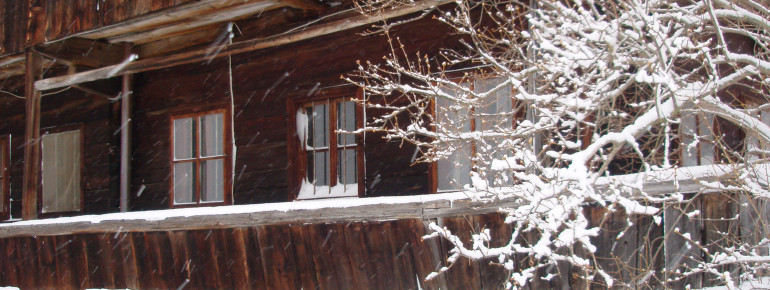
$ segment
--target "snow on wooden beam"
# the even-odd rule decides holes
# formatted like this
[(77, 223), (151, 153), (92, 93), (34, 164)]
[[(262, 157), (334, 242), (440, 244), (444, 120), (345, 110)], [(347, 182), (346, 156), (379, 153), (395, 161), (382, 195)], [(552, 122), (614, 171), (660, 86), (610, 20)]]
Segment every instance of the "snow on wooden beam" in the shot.
[[(447, 193), (409, 196), (358, 198), (343, 198), (260, 204), (176, 209), (94, 215), (13, 222), (0, 224), (0, 238), (19, 236), (59, 235), (102, 232), (131, 232), (233, 228), (277, 224), (316, 223), (358, 221), (379, 221), (403, 219), (430, 219), (442, 217), (482, 214), (496, 212), (501, 208), (518, 206), (517, 200), (511, 199), (504, 199), (491, 202), (470, 198), (467, 192), (451, 192)], [(732, 178), (733, 174), (728, 165), (711, 165), (668, 170), (654, 174), (643, 173), (599, 178), (598, 184), (611, 184), (613, 180), (634, 183), (642, 179), (642, 187), (647, 195), (658, 197), (674, 193), (705, 192), (710, 191), (698, 181), (714, 181)], [(599, 191), (606, 190), (606, 186), (599, 185)], [(762, 165), (764, 169), (768, 169), (767, 165)]]
[[(35, 88), (39, 90), (49, 90), (97, 80), (109, 78), (120, 75), (136, 73), (203, 61), (213, 58), (226, 56), (283, 45), (313, 38), (359, 27), (380, 21), (401, 16), (435, 7), (450, 2), (449, 0), (423, 0), (410, 5), (395, 9), (387, 10), (376, 16), (360, 15), (320, 25), (310, 27), (302, 31), (259, 39), (244, 41), (167, 56), (149, 58), (68, 75), (40, 80), (35, 83)], [(220, 52), (212, 55), (212, 51)]]

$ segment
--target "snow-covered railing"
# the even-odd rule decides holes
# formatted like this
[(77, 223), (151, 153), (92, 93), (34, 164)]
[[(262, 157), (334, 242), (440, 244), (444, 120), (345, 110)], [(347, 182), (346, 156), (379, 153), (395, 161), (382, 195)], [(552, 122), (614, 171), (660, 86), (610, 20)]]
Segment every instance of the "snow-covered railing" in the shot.
[[(210, 229), (244, 227), (274, 224), (337, 222), (352, 221), (377, 221), (403, 219), (429, 219), (443, 217), (496, 212), (503, 207), (516, 207), (516, 201), (472, 198), (466, 192), (449, 192), (445, 193), (410, 196), (360, 198), (344, 198), (247, 205), (175, 209), (94, 215), (11, 222), (0, 224), (0, 238), (20, 236), (59, 235), (101, 232), (125, 232)], [(711, 182), (730, 177), (730, 167), (711, 165), (674, 169), (648, 174), (643, 173), (606, 177), (598, 180), (599, 184), (607, 184), (619, 182), (626, 184), (640, 184), (645, 193), (650, 196), (658, 196), (678, 192), (695, 192), (707, 189), (701, 181)], [(606, 185), (599, 185), (599, 191)]]

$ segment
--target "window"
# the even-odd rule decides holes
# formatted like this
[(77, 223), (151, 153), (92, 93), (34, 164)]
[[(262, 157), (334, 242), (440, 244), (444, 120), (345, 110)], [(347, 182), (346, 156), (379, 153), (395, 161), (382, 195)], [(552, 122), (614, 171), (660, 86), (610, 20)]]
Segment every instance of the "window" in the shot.
[(682, 166), (694, 166), (715, 164), (714, 133), (712, 129), (714, 126), (714, 116), (709, 114), (704, 114), (684, 113), (681, 118), (682, 146), (681, 150), (682, 158)]
[(309, 102), (301, 106), (297, 111), (297, 130), (300, 141), (300, 166), (299, 173), (302, 177), (297, 199), (305, 199), (358, 196), (361, 191), (363, 175), (361, 168), (363, 167), (363, 154), (362, 149), (357, 140), (358, 136), (350, 133), (339, 133), (338, 131), (352, 132), (361, 125), (362, 108), (350, 99), (335, 99)]
[(9, 176), (10, 154), (10, 134), (5, 136), (0, 136), (0, 220), (6, 220), (10, 218), (10, 187)]
[(230, 166), (227, 128), (224, 110), (173, 117), (172, 122), (172, 156), (171, 165), (173, 173), (171, 184), (172, 206), (188, 206), (202, 204), (219, 204), (232, 203), (229, 191)]
[(67, 212), (81, 211), (82, 207), (82, 196), (83, 192), (81, 184), (82, 144), (81, 130), (74, 130), (55, 133), (46, 133), (41, 139), (42, 162), (41, 166), (42, 176), (42, 213)]
[[(468, 112), (452, 107), (450, 101), (443, 99), (436, 99), (436, 121), (443, 127), (453, 132), (469, 132), (473, 131), (488, 132), (498, 132), (512, 128), (515, 121), (511, 86), (507, 86), (499, 90), (495, 94), (479, 106), (474, 108), (475, 112)], [(461, 189), (471, 183), (470, 172), (477, 166), (472, 157), (477, 154), (497, 159), (503, 159), (507, 152), (502, 138), (483, 139), (489, 146), (478, 146), (477, 141), (467, 143), (457, 144), (453, 153), (437, 162), (435, 171), (437, 191), (448, 191)], [(502, 79), (498, 78), (478, 79), (469, 84), (475, 92), (489, 91), (502, 83)], [(486, 176), (487, 181), (493, 183), (495, 176)], [(499, 180), (494, 183), (500, 185), (504, 180)], [(492, 152), (478, 152), (482, 150), (490, 150), (491, 147)], [(467, 118), (472, 115), (478, 118)], [(491, 174), (490, 169), (485, 172)]]

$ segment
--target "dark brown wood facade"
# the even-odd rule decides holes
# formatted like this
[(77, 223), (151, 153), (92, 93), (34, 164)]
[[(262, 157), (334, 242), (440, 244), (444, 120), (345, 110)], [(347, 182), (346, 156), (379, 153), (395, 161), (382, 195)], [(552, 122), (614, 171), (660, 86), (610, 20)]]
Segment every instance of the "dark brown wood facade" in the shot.
[[(231, 114), (232, 145), (225, 203), (239, 205), (293, 201), (296, 192), (298, 159), (295, 117), (297, 104), (314, 99), (360, 96), (360, 91), (339, 78), (357, 68), (356, 61), (378, 61), (389, 52), (385, 35), (360, 35), (371, 27), (361, 26), (270, 46), (260, 41), (343, 8), (320, 11), (303, 0), (281, 1), (258, 15), (232, 19), (237, 32), (232, 46), (222, 46), (222, 23), (200, 26), (194, 31), (166, 31), (164, 26), (144, 28), (163, 19), (162, 13), (211, 13), (233, 7), (199, 8), (197, 4), (217, 1), (143, 0), (104, 1), (0, 0), (2, 55), (11, 71), (0, 95), (0, 140), (8, 140), (8, 169), (3, 180), (10, 185), (10, 215), (1, 217), (21, 219), (26, 207), (24, 187), (38, 184), (40, 176), (25, 185), (25, 149), (36, 144), (26, 139), (34, 106), (24, 97), (39, 95), (39, 135), (75, 125), (82, 130), (82, 212), (39, 216), (45, 218), (63, 215), (114, 213), (120, 211), (121, 134), (126, 125), (131, 129), (128, 211), (164, 210), (172, 207), (171, 119), (179, 116), (221, 110)], [(434, 219), (402, 218), (386, 221), (315, 220), (241, 226), (222, 226), (200, 229), (122, 231), (118, 229), (50, 235), (20, 235), (0, 238), (0, 284), (25, 288), (177, 288), (183, 285), (185, 289), (243, 288), (468, 289), (502, 288), (508, 273), (493, 261), (459, 260), (447, 273), (427, 282), (422, 279), (445, 265), (450, 245), (439, 239), (421, 240), (427, 232), (425, 222), (437, 221), (469, 241), (470, 234), (488, 228), (500, 240), (510, 236), (511, 226), (504, 224), (501, 215), (459, 215)], [(664, 233), (675, 226), (692, 229), (702, 241), (716, 240), (720, 232), (730, 232), (747, 239), (758, 237), (755, 212), (729, 205), (734, 197), (714, 194), (699, 197), (689, 206), (704, 213), (701, 219), (691, 220), (672, 208), (658, 224), (650, 217), (630, 216), (587, 205), (591, 225), (605, 230), (592, 240), (598, 247), (596, 262), (622, 281), (644, 281), (640, 287), (661, 287), (666, 267), (677, 257), (665, 254), (685, 244), (677, 238), (664, 239)], [(388, 141), (375, 134), (360, 136), (363, 170), (360, 198), (428, 194), (436, 190), (435, 172), (430, 164), (413, 164), (415, 147), (398, 141)], [(39, 79), (66, 76), (119, 63), (124, 57), (124, 44), (141, 57), (128, 77), (131, 92), (130, 123), (123, 123), (118, 92), (124, 91), (121, 73), (84, 84), (40, 92), (30, 86)], [(428, 17), (395, 27), (391, 36), (398, 37), (410, 53), (436, 55), (440, 49), (460, 46), (449, 28)], [(530, 288), (603, 287), (604, 280), (584, 281), (578, 268), (560, 265), (539, 272), (540, 277), (554, 276), (549, 281), (534, 279)], [(139, 43), (109, 42), (138, 35), (155, 38), (163, 29), (165, 38)], [(698, 275), (685, 282), (694, 285), (710, 285), (709, 276)], [(36, 66), (25, 82), (24, 52), (34, 58), (27, 62)], [(208, 47), (226, 52), (222, 57), (201, 57)], [(533, 257), (517, 257), (517, 264), (526, 265)], [(134, 32), (121, 31), (132, 25), (145, 27)], [(371, 118), (379, 112), (370, 108), (365, 115)], [(40, 214), (39, 206), (25, 211)], [(181, 64), (160, 61), (167, 57)], [(325, 21), (341, 21), (342, 16)], [(40, 166), (29, 166), (36, 173)]]

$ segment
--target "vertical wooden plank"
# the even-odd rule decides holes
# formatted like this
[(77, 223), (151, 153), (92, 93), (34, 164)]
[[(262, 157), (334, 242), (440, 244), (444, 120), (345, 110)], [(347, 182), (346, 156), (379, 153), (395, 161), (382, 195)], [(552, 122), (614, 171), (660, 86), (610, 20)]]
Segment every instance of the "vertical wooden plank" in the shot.
[(73, 278), (74, 286), (79, 289), (86, 288), (90, 281), (90, 273), (89, 268), (93, 266), (89, 262), (87, 248), (87, 236), (83, 235), (79, 235), (75, 236), (71, 236), (73, 239), (69, 246), (69, 250), (71, 254), (71, 259), (73, 266)]
[(315, 242), (311, 239), (308, 228), (310, 227), (314, 227), (314, 225), (290, 225), (289, 228), (292, 240), (291, 246), (296, 250), (298, 271), (303, 289), (316, 289), (320, 287), (316, 274), (317, 273), (315, 260), (314, 256), (319, 254), (314, 251), (312, 244)]
[[(764, 200), (760, 199), (748, 194), (740, 194), (740, 214), (739, 219), (740, 225), (741, 241), (747, 244), (756, 245), (764, 239), (770, 237), (770, 213), (770, 203)], [(766, 247), (762, 247), (758, 249), (758, 254), (763, 255), (770, 255), (770, 250)]]
[(231, 264), (228, 260), (228, 272), (232, 273), (233, 288), (237, 289), (247, 289), (252, 288), (250, 281), (251, 281), (249, 267), (247, 262), (249, 258), (247, 254), (246, 244), (244, 236), (244, 229), (240, 228), (236, 228), (226, 231), (228, 232), (229, 242), (224, 243), (225, 251), (231, 259)]
[[(665, 269), (663, 275), (664, 282), (671, 279), (682, 278), (673, 272), (680, 267), (690, 267), (696, 265), (697, 261), (693, 260), (692, 257), (698, 258), (701, 257), (701, 251), (691, 243), (687, 241), (686, 237), (693, 241), (701, 241), (703, 228), (702, 220), (693, 213), (701, 212), (701, 198), (690, 195), (686, 195), (686, 199), (693, 199), (684, 203), (666, 204), (664, 211), (664, 243)], [(681, 289), (688, 285), (693, 288), (698, 288), (702, 287), (702, 275), (691, 275), (691, 276), (668, 283), (666, 287)], [(690, 213), (692, 217), (688, 216)]]
[[(458, 289), (477, 289), (481, 288), (480, 277), (478, 262), (463, 258), (459, 258), (446, 273), (447, 279), (447, 283), (454, 286)], [(471, 240), (471, 235), (474, 231), (474, 227), (475, 219), (471, 216), (464, 216), (462, 217), (455, 217), (443, 218), (443, 226), (447, 227), (452, 233), (458, 236), (465, 245), (469, 245)], [(446, 250), (452, 249), (454, 246), (442, 238)]]
[(210, 263), (215, 266), (215, 272), (217, 277), (212, 280), (216, 280), (217, 284), (216, 288), (223, 289), (233, 289), (232, 278), (232, 273), (228, 269), (228, 260), (230, 257), (228, 253), (224, 248), (224, 244), (228, 243), (228, 239), (224, 236), (225, 230), (217, 229), (219, 230), (213, 230), (210, 235), (208, 241), (211, 253), (210, 259)]
[(25, 39), (26, 47), (41, 43), (45, 40), (47, 27), (47, 21), (46, 17), (47, 13), (46, 4), (46, 0), (26, 0), (29, 16), (27, 20), (26, 38)]
[(35, 251), (31, 251), (28, 253), (24, 253), (33, 259), (31, 264), (24, 265), (26, 269), (36, 269), (37, 275), (31, 275), (25, 280), (31, 280), (28, 285), (35, 285), (36, 288), (41, 288), (54, 287), (59, 284), (55, 260), (55, 244), (53, 237), (41, 236), (42, 237), (26, 238), (28, 246), (34, 247)]
[[(589, 217), (589, 227), (600, 227), (599, 235), (591, 238), (591, 241), (598, 250), (594, 253), (597, 266), (615, 279), (612, 286), (625, 287), (633, 287), (632, 285), (637, 278), (636, 269), (638, 253), (637, 242), (637, 235), (638, 229), (635, 225), (629, 227), (629, 223), (633, 217), (629, 216), (623, 209), (616, 209), (612, 212), (603, 206), (595, 205), (590, 205), (586, 211), (591, 213), (586, 217)], [(598, 276), (594, 278), (594, 285), (608, 286), (607, 282), (602, 276)]]
[[(491, 240), (488, 247), (500, 247), (506, 245), (512, 237), (513, 228), (504, 222), (506, 216), (496, 213), (477, 216), (476, 219), (480, 227), (480, 232), (487, 228), (490, 232)], [(482, 287), (486, 289), (497, 288), (504, 288), (510, 273), (501, 265), (497, 263), (497, 259), (494, 258), (481, 261), (479, 263)], [(559, 278), (569, 279), (569, 276), (563, 276)]]
[(38, 185), (40, 178), (40, 163), (41, 153), (38, 144), (40, 137), (40, 104), (41, 96), (40, 92), (34, 88), (34, 83), (39, 77), (39, 70), (40, 60), (38, 55), (31, 51), (27, 51), (26, 56), (25, 95), (26, 100), (24, 158), (24, 172), (22, 217), (26, 220), (37, 218), (38, 206), (37, 193), (38, 195)]
[(2, 250), (3, 257), (6, 257), (6, 259), (1, 259), (0, 262), (3, 266), (2, 271), (2, 279), (3, 285), (12, 286), (19, 285), (19, 279), (18, 262), (16, 248), (16, 239), (11, 238), (0, 240), (0, 246)]
[[(447, 289), (449, 288), (447, 283), (445, 274), (439, 275), (427, 281), (424, 279), (431, 273), (440, 270), (440, 268), (444, 266), (446, 253), (447, 249), (443, 248), (439, 237), (422, 240), (422, 236), (416, 236), (423, 246), (420, 255), (426, 256), (424, 262), (427, 268), (425, 271), (425, 275), (421, 276), (427, 289)], [(426, 234), (430, 232), (429, 227), (430, 222), (436, 222), (436, 220), (426, 221), (422, 222), (421, 229), (418, 231)], [(417, 225), (419, 228), (420, 224)]]
[(187, 248), (187, 236), (185, 231), (173, 231), (168, 233), (170, 248), (172, 259), (172, 265), (171, 269), (174, 274), (176, 284), (173, 284), (174, 288), (187, 288), (181, 285), (187, 286), (190, 282), (190, 255)]
[(663, 243), (664, 239), (663, 232), (662, 215), (659, 215), (660, 221), (655, 223), (656, 217), (652, 216), (636, 216), (635, 223), (639, 228), (637, 235), (637, 244), (640, 249), (640, 253), (637, 259), (637, 271), (638, 275), (636, 281), (635, 286), (642, 289), (656, 289), (663, 288), (662, 274), (664, 266), (664, 252)]
[(394, 259), (388, 237), (392, 232), (389, 222), (370, 222), (365, 225), (366, 248), (368, 249), (368, 260), (374, 270), (373, 275), (369, 276), (370, 282), (376, 289), (399, 288), (405, 288), (400, 284), (402, 275), (394, 263)]
[(390, 236), (391, 251), (394, 256), (394, 262), (396, 266), (401, 272), (401, 278), (404, 286), (408, 289), (412, 288), (417, 289), (420, 284), (421, 280), (417, 275), (418, 271), (414, 267), (414, 262), (412, 259), (411, 250), (415, 245), (411, 242), (407, 236), (410, 231), (410, 220), (396, 220), (389, 223), (393, 225), (393, 230)]
[(315, 264), (316, 276), (318, 282), (321, 289), (351, 289), (356, 288), (350, 261), (348, 257), (343, 228), (341, 224), (336, 223), (334, 224), (314, 224), (307, 227), (313, 254), (312, 258)]
[(117, 258), (123, 273), (115, 273), (118, 275), (122, 275), (123, 279), (124, 285), (118, 285), (119, 288), (125, 287), (126, 288), (137, 289), (140, 287), (138, 279), (138, 275), (136, 257), (136, 249), (134, 245), (132, 233), (116, 233), (113, 239), (113, 246), (116, 250)]
[(73, 259), (69, 247), (74, 241), (73, 237), (69, 236), (51, 236), (49, 240), (54, 248), (54, 258), (55, 272), (57, 279), (56, 288), (61, 289), (77, 289), (79, 283), (75, 283), (75, 269), (80, 266), (73, 264)]
[(263, 259), (259, 242), (258, 231), (256, 227), (251, 227), (246, 229), (244, 238), (246, 247), (246, 251), (247, 263), (250, 274), (250, 288), (255, 289), (267, 289), (267, 282), (265, 274), (266, 272), (263, 267)]
[(102, 264), (100, 257), (102, 250), (99, 243), (99, 237), (102, 235), (96, 234), (84, 234), (80, 236), (82, 243), (82, 247), (85, 263), (87, 266), (86, 270), (88, 279), (82, 288), (98, 288), (100, 289), (107, 288), (105, 281), (105, 269), (106, 265)]
[(358, 222), (352, 222), (346, 224), (343, 230), (346, 244), (348, 248), (348, 256), (350, 260), (352, 274), (356, 281), (356, 287), (363, 289), (371, 289), (376, 285), (371, 281), (370, 277), (376, 275), (375, 271), (368, 258), (368, 253), (366, 245), (364, 223)]
[(280, 225), (272, 226), (261, 226), (257, 228), (259, 243), (265, 274), (265, 279), (269, 289), (297, 289), (301, 288), (300, 278), (296, 262), (297, 258), (295, 252), (290, 248), (291, 238), (288, 227)]
[(154, 287), (168, 288), (175, 288), (183, 282), (179, 280), (179, 276), (175, 273), (173, 265), (174, 265), (173, 254), (169, 250), (171, 246), (168, 232), (147, 232), (146, 236), (148, 239), (147, 243), (150, 247), (149, 250), (151, 253), (152, 260), (153, 265), (156, 265), (157, 275), (160, 280), (160, 284), (155, 285)]
[(98, 245), (95, 252), (98, 255), (99, 265), (103, 265), (97, 270), (101, 275), (104, 287), (105, 288), (118, 288), (125, 287), (125, 281), (122, 275), (118, 275), (119, 269), (122, 269), (122, 265), (119, 261), (116, 249), (113, 245), (112, 239), (112, 235), (105, 233), (104, 234), (100, 234), (96, 237)]
[(191, 263), (191, 274), (192, 278), (190, 287), (202, 287), (208, 289), (215, 289), (222, 288), (224, 274), (218, 258), (219, 251), (216, 245), (217, 235), (214, 230), (202, 230), (200, 231), (192, 231), (188, 232), (188, 238), (194, 244), (190, 247), (193, 260)]
[[(712, 254), (720, 252), (724, 253), (726, 248), (735, 246), (735, 242), (739, 237), (738, 229), (739, 223), (735, 218), (739, 213), (736, 196), (728, 193), (712, 193), (703, 196), (702, 207), (704, 238), (705, 243), (708, 253)], [(734, 279), (738, 277), (739, 273), (739, 269), (734, 265), (727, 265), (716, 268), (720, 273), (729, 272)], [(720, 285), (722, 280), (712, 274), (704, 274), (703, 281), (704, 286)]]

